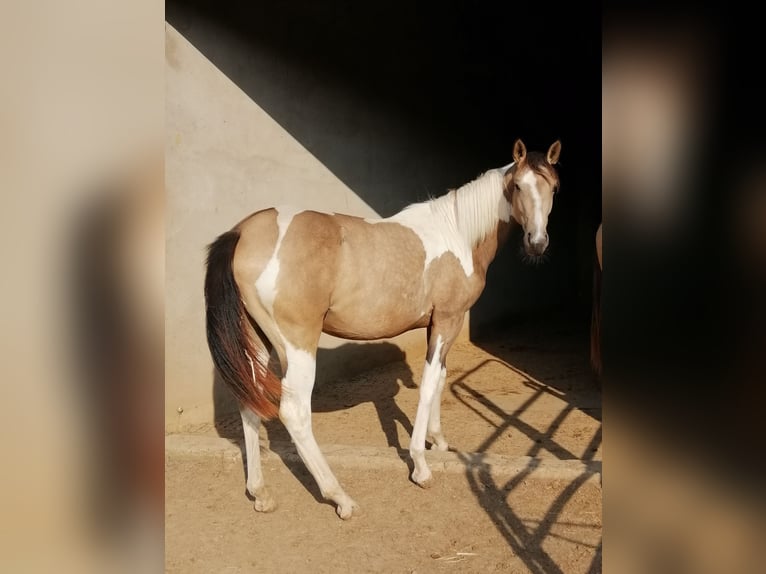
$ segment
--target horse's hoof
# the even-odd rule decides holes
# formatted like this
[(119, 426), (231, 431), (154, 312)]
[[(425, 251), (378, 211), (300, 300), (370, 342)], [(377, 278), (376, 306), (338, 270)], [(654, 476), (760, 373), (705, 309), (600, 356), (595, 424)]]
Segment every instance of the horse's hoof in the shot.
[(445, 441), (441, 443), (432, 443), (430, 446), (429, 450), (435, 451), (439, 451), (444, 452), (448, 451), (448, 445)]
[(416, 484), (422, 488), (427, 489), (431, 487), (434, 483), (432, 474), (428, 471), (421, 477), (417, 475), (417, 471), (413, 471), (411, 478)]
[(264, 497), (260, 498), (256, 498), (253, 505), (256, 512), (269, 513), (274, 511), (277, 507), (276, 503), (274, 498), (270, 497)]
[(359, 516), (361, 513), (361, 508), (354, 502), (352, 500), (350, 504), (342, 505), (338, 505), (336, 508), (336, 512), (341, 519), (346, 520), (350, 519), (353, 516)]
[(417, 485), (424, 489), (430, 489), (434, 484), (434, 480), (432, 476), (420, 481), (415, 481)]

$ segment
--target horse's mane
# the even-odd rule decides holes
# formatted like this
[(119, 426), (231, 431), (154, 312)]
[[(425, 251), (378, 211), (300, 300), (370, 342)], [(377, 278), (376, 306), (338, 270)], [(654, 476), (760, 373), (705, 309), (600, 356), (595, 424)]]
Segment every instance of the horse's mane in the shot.
[(499, 219), (510, 220), (510, 206), (503, 196), (504, 182), (504, 172), (498, 169), (493, 169), (484, 173), (474, 180), (441, 196), (428, 201), (432, 211), (459, 232), (471, 246), (478, 245), (495, 227)]

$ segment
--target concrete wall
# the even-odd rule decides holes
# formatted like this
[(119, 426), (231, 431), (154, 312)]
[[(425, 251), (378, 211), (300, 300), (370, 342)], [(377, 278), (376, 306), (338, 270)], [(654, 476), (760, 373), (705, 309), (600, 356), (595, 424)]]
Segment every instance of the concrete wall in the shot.
[[(515, 234), (490, 269), (487, 288), (471, 312), (470, 335), (475, 338), (496, 325), (510, 326), (516, 316), (587, 307), (590, 295), (592, 236), (600, 219), (599, 155), (600, 88), (599, 25), (596, 19), (591, 41), (586, 30), (571, 31), (562, 12), (560, 29), (549, 19), (542, 44), (532, 28), (526, 40), (516, 33), (514, 43), (505, 42), (504, 14), (461, 13), (458, 8), (427, 14), (409, 2), (397, 7), (372, 4), (338, 7), (299, 0), (265, 5), (170, 0), (167, 5), (167, 183), (168, 193), (166, 371), (166, 419), (169, 429), (210, 422), (215, 411), (224, 412), (233, 406), (213, 382), (213, 369), (205, 341), (202, 291), (205, 245), (248, 213), (280, 202), (363, 215), (390, 215), (407, 205), (464, 184), (487, 169), (507, 164), (515, 137), (523, 137), (529, 149), (543, 150), (557, 138), (562, 138), (561, 189), (550, 221), (551, 255), (544, 266), (529, 267), (518, 256), (519, 236)], [(324, 337), (318, 363), (318, 382), (376, 362), (401, 357), (391, 345), (367, 346), (363, 354), (358, 346)], [(424, 333), (418, 331), (395, 342), (404, 352), (423, 353)], [(592, 101), (583, 100), (588, 73), (580, 61), (592, 57)], [(557, 76), (556, 69), (578, 65), (581, 73), (574, 81)], [(513, 82), (519, 69), (524, 71), (525, 82)]]
[[(212, 64), (169, 24), (166, 31), (166, 138), (167, 237), (166, 358), (166, 425), (170, 431), (212, 421), (215, 410), (219, 415), (235, 408), (227, 393), (214, 384), (214, 370), (205, 339), (203, 288), (205, 248), (217, 235), (230, 228), (245, 215), (271, 205), (289, 203), (323, 211), (335, 211), (364, 216), (376, 216), (377, 212), (363, 201)], [(318, 364), (318, 384), (330, 377), (346, 375), (393, 358), (390, 345), (373, 345), (386, 352), (358, 352), (358, 346), (323, 334)], [(424, 333), (420, 330), (390, 340), (404, 352), (424, 353)]]

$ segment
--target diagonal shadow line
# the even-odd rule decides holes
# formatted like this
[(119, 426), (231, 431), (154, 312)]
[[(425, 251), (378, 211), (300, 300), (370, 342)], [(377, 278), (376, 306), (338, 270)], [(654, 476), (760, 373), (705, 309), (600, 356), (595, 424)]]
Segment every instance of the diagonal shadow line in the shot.
[[(499, 427), (489, 419), (483, 416), (480, 412), (469, 405), (460, 395), (455, 392), (454, 387), (462, 387), (472, 398), (481, 404), (488, 410), (504, 420), (510, 415), (498, 407), (493, 402), (485, 400), (484, 396), (473, 389), (463, 382), (464, 377), (461, 377), (451, 384), (451, 390), (454, 396), (464, 404), (468, 408), (472, 410), (495, 427)], [(542, 390), (537, 391), (509, 416), (518, 416), (528, 408), (543, 394)]]
[[(458, 387), (462, 388), (478, 402), (505, 420), (500, 426), (494, 425), (497, 429), (478, 447), (478, 452), (484, 452), (509, 428), (513, 427), (524, 434), (536, 443), (532, 450), (544, 448), (561, 459), (577, 459), (576, 455), (564, 447), (551, 440), (549, 436), (555, 429), (545, 433), (539, 431), (528, 424), (516, 418), (544, 393), (544, 389), (540, 389), (513, 413), (509, 414), (501, 409), (494, 403), (462, 382), (456, 382), (451, 385), (453, 395), (470, 410), (477, 412), (475, 408), (471, 407), (453, 388)], [(567, 416), (574, 408), (569, 404), (556, 419)], [(558, 421), (559, 426), (562, 421)]]
[[(600, 545), (596, 544), (590, 544), (580, 540), (566, 536), (553, 533), (549, 532), (546, 536), (549, 538), (555, 538), (562, 541), (593, 549), (598, 549)], [(558, 525), (562, 523), (557, 522)]]
[[(463, 400), (458, 397), (458, 399), (464, 406), (475, 414), (480, 418), (492, 426), (498, 429), (499, 425), (486, 416), (480, 411), (467, 402)], [(457, 396), (453, 390), (453, 394), (457, 397)]]
[[(583, 484), (595, 474), (594, 471), (586, 470), (566, 486), (553, 502), (546, 514), (546, 516), (556, 517), (560, 514), (566, 504)], [(535, 532), (531, 542), (537, 546), (540, 546), (548, 534), (555, 521), (553, 519), (548, 521), (542, 521)]]
[(596, 552), (592, 561), (588, 569), (587, 574), (602, 574), (602, 547), (603, 541), (600, 541), (596, 549)]
[[(471, 467), (469, 457), (459, 454), (460, 458), (466, 466), (466, 478), (477, 500), (516, 555), (520, 557), (533, 574), (563, 574), (562, 570), (542, 547), (553, 525), (567, 503), (595, 472), (590, 470), (583, 473), (565, 487), (552, 503), (535, 530), (531, 533), (525, 521), (516, 515), (507, 502), (508, 493), (518, 487), (541, 463), (540, 459), (532, 458), (525, 468), (499, 488), (491, 476), (489, 464), (484, 463)], [(517, 418), (548, 390), (546, 384), (528, 379), (524, 384), (535, 384), (536, 388), (534, 394), (511, 413), (507, 413), (495, 403), (466, 384), (464, 379), (490, 362), (486, 360), (464, 374), (451, 385), (453, 395), (472, 411), (486, 420), (485, 416), (466, 402), (465, 397), (454, 391), (458, 387), (491, 412), (505, 420), (500, 426), (496, 425), (496, 430), (482, 443), (479, 453), (487, 450), (502, 434), (507, 427), (514, 426), (532, 438), (544, 437), (547, 441), (567, 453), (572, 460), (578, 458), (550, 438), (563, 421), (575, 407), (570, 403), (557, 415), (543, 434)], [(596, 553), (589, 572), (600, 572), (600, 555), (601, 541)], [(602, 438), (600, 428), (589, 444), (587, 452)], [(536, 454), (544, 446), (537, 443), (530, 452)]]
[[(538, 440), (552, 442), (550, 438), (556, 429), (550, 429), (545, 435), (517, 418), (536, 400), (545, 392), (565, 401), (566, 394), (555, 390), (545, 383), (529, 375), (525, 372), (502, 360), (493, 358), (484, 360), (473, 368), (465, 372), (450, 385), (452, 394), (467, 408), (497, 429), (482, 445), (478, 451), (485, 450), (511, 426), (515, 427), (537, 443)], [(524, 378), (523, 385), (535, 389), (534, 394), (515, 410), (509, 414), (481, 394), (470, 388), (464, 381), (467, 377), (477, 372), (491, 362), (497, 363), (520, 375)], [(506, 419), (507, 423), (499, 425), (488, 418), (477, 409), (470, 405), (455, 391), (455, 387), (461, 387), (479, 403), (502, 419)], [(564, 455), (559, 458), (565, 458), (578, 459), (576, 455), (554, 442), (551, 448), (546, 449), (555, 454)], [(564, 417), (576, 407), (570, 403)], [(588, 447), (589, 449), (595, 447), (596, 437)], [(516, 418), (517, 425), (513, 425), (513, 421), (508, 418)], [(600, 442), (600, 428), (598, 434)]]
[(589, 461), (593, 460), (596, 451), (598, 447), (602, 441), (602, 426), (599, 426), (593, 437), (590, 442), (585, 449), (582, 456), (582, 460)]
[[(396, 423), (399, 422), (405, 430), (408, 435), (412, 437), (413, 427), (408, 417), (397, 405), (392, 397), (384, 401), (373, 401), (379, 420), (382, 429), (388, 441), (388, 446), (394, 448), (400, 460), (405, 463), (408, 469), (408, 475), (410, 475), (414, 469), (414, 462), (411, 457), (408, 449), (404, 448), (399, 441)], [(394, 412), (393, 416), (389, 418), (385, 411), (387, 406)]]
[(526, 372), (503, 360), (496, 358), (489, 358), (482, 361), (473, 368), (464, 372), (455, 382), (461, 382), (470, 375), (474, 374), (487, 365), (491, 363), (496, 363), (512, 371), (524, 379), (524, 385), (536, 388), (541, 388), (546, 392), (560, 398), (565, 398), (566, 394), (554, 388), (530, 375)]
[(413, 426), (408, 417), (397, 404), (393, 397), (386, 397), (388, 398), (373, 400), (372, 402), (377, 414), (381, 428), (386, 438), (388, 446), (393, 447), (401, 454), (405, 454), (409, 452), (400, 444), (396, 423), (400, 424), (408, 435), (411, 436), (413, 432)]
[[(586, 522), (560, 521), (557, 521), (557, 525), (577, 527), (580, 528), (586, 528), (599, 529), (602, 527), (598, 524), (594, 524)], [(543, 521), (537, 519), (533, 519), (529, 518), (527, 519), (522, 519), (522, 522), (529, 525), (533, 525), (538, 524)]]
[[(542, 438), (536, 440), (528, 452), (528, 456), (535, 456), (545, 447), (544, 443), (549, 443), (555, 445), (555, 449), (549, 448), (545, 448), (550, 452), (559, 451), (571, 456), (568, 458), (576, 458), (572, 453), (552, 440), (552, 436), (561, 425), (566, 418), (575, 408), (569, 403), (554, 419), (549, 426), (545, 433), (538, 433), (542, 435)], [(521, 421), (516, 422), (521, 423)]]
[[(539, 545), (535, 546), (533, 538), (524, 523), (513, 511), (505, 500), (507, 495), (504, 489), (498, 488), (490, 473), (490, 466), (485, 463), (476, 466), (474, 473), (469, 466), (469, 459), (460, 455), (466, 466), (466, 477), (472, 490), (480, 505), (488, 515), (499, 532), (506, 540), (513, 551), (526, 565), (533, 574), (564, 574), (560, 568), (544, 550)], [(532, 474), (537, 465), (533, 460), (529, 465), (515, 477), (514, 481), (518, 484)]]
[[(561, 569), (542, 547), (553, 525), (557, 523), (556, 518), (570, 499), (595, 473), (589, 470), (585, 471), (569, 484), (556, 498), (534, 532), (530, 532), (526, 521), (515, 514), (506, 500), (507, 495), (532, 474), (539, 466), (541, 461), (537, 459), (530, 460), (525, 468), (500, 488), (490, 474), (491, 466), (485, 463), (476, 464), (476, 459), (471, 460), (468, 456), (457, 454), (466, 467), (466, 475), (469, 485), (481, 507), (485, 510), (495, 526), (518, 557), (522, 559), (533, 574), (564, 574)], [(571, 542), (599, 549), (602, 542), (597, 547), (572, 539)]]

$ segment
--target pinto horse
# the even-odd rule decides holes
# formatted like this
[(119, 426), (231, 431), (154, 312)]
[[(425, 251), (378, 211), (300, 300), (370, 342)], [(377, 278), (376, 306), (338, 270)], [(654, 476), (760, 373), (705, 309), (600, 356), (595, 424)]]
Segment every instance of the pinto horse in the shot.
[[(264, 483), (260, 462), (259, 431), (261, 420), (278, 416), (285, 425), (300, 456), (318, 484), (323, 498), (335, 502), (337, 515), (346, 520), (359, 508), (342, 488), (317, 445), (311, 426), (311, 397), (314, 384), (317, 346), (322, 332), (351, 340), (372, 340), (391, 337), (416, 328), (427, 328), (428, 346), (409, 451), (415, 467), (410, 478), (424, 489), (432, 484), (432, 475), (424, 455), (427, 434), (436, 450), (447, 450), (448, 446), (441, 429), (440, 404), (446, 377), (446, 358), (468, 311), (484, 289), (487, 269), (515, 219), (523, 228), (523, 244), (528, 256), (541, 257), (548, 245), (547, 222), (559, 180), (555, 167), (562, 144), (556, 140), (545, 153), (527, 151), (522, 140), (515, 141), (512, 164), (488, 171), (473, 181), (442, 196), (411, 205), (389, 218), (373, 219), (279, 207), (255, 212), (209, 245), (205, 286), (208, 345), (220, 375), (239, 401), (244, 430), (247, 464), (247, 491), (255, 498), (254, 509), (265, 512), (275, 509), (275, 501)], [(282, 373), (281, 380), (269, 366), (272, 350), (276, 351)]]

